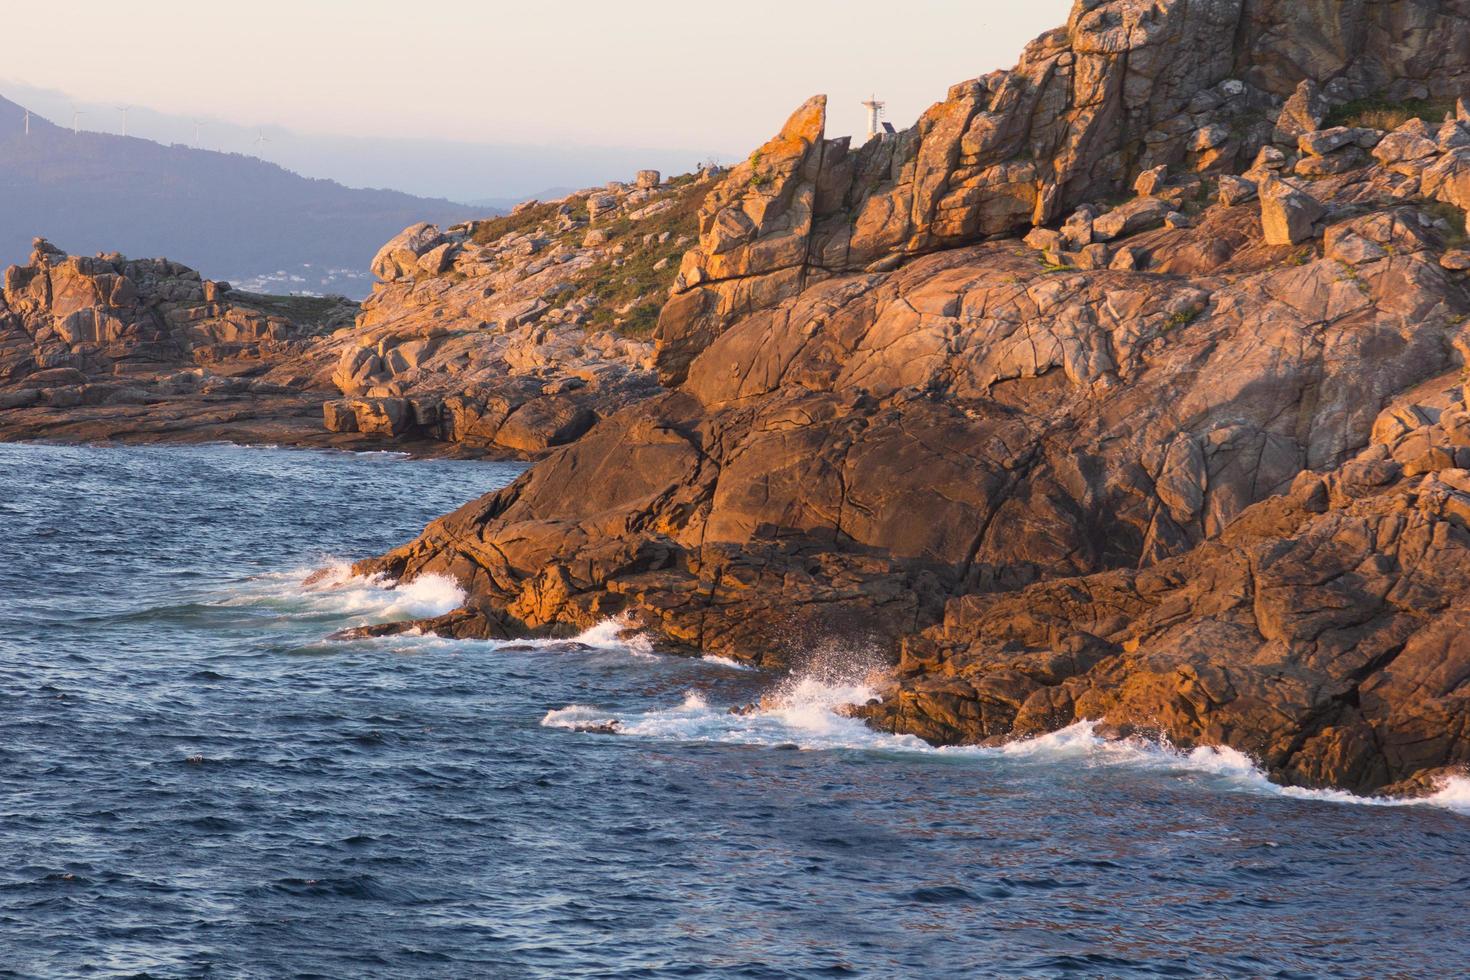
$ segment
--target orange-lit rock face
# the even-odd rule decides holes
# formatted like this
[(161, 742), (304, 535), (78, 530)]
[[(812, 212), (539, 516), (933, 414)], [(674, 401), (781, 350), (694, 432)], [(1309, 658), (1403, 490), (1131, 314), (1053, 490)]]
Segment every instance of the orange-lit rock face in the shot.
[[(1339, 3), (1149, 0), (1080, 1), (1066, 24), (1029, 44), (1015, 68), (956, 85), (910, 129), (852, 150), (846, 139), (825, 140), (821, 97), (804, 103), (778, 137), (734, 170), (708, 202), (700, 243), (685, 259), (677, 297), (660, 318), (658, 367), (665, 383), (678, 383), (695, 354), (739, 316), (790, 296), (827, 275), (897, 264), (909, 257), (1059, 221), (1081, 204), (1111, 198), (1130, 186), (1136, 174), (1160, 165), (1215, 175), (1240, 168), (1290, 120), (1290, 142), (1325, 111), (1327, 96), (1296, 92), (1303, 79), (1318, 80), (1338, 103), (1365, 96), (1449, 98), (1463, 91), (1470, 66), (1470, 3), (1458, 0), (1409, 6), (1377, 0)], [(764, 169), (771, 181), (754, 179)]]

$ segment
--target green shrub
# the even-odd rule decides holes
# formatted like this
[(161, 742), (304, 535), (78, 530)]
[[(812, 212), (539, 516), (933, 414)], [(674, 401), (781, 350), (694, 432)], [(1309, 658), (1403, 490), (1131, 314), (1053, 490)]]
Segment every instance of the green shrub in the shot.
[[(609, 234), (609, 245), (623, 243), (622, 266), (613, 266), (613, 257), (590, 268), (578, 278), (575, 289), (558, 298), (562, 304), (584, 296), (595, 296), (597, 304), (589, 315), (588, 326), (593, 329), (613, 329), (624, 335), (643, 337), (651, 334), (665, 299), (677, 275), (682, 256), (698, 236), (698, 211), (719, 176), (709, 178), (669, 181), (677, 193), (663, 200), (672, 200), (674, 206), (636, 222), (624, 216), (601, 228)], [(642, 299), (629, 313), (618, 315), (615, 310)], [(644, 237), (655, 236), (651, 244), (643, 245)], [(670, 237), (662, 243), (656, 240), (665, 233)], [(667, 258), (667, 263), (660, 269), (653, 268)]]
[(227, 301), (287, 319), (306, 334), (326, 334), (354, 322), (360, 305), (339, 296), (312, 297), (306, 296), (259, 294), (236, 290), (225, 295)]
[(1174, 313), (1166, 320), (1164, 328), (1166, 332), (1182, 328), (1195, 321), (1203, 312), (1203, 308), (1192, 308)]

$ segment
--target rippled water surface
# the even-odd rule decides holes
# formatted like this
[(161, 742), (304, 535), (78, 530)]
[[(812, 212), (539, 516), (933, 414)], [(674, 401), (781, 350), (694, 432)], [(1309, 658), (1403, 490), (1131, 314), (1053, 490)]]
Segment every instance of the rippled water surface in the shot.
[[(409, 637), (342, 643), (325, 638), (344, 626), (448, 611), (459, 598), (453, 583), (430, 579), (399, 589), (339, 576), (315, 589), (301, 584), (309, 570), (377, 552), (411, 537), (425, 521), (515, 477), (513, 466), (220, 447), (113, 449), (0, 445), (0, 975), (443, 977), (1462, 976), (1470, 933), (1470, 791), (1451, 785), (1432, 804), (1392, 807), (1272, 789), (1237, 755), (1100, 743), (1083, 727), (1002, 751), (933, 751), (912, 740), (877, 735), (831, 713), (833, 704), (866, 694), (861, 671), (836, 670), (829, 655), (788, 681), (718, 663), (661, 656), (605, 625), (573, 643), (514, 645)], [(768, 709), (746, 717), (724, 709), (765, 695)]]

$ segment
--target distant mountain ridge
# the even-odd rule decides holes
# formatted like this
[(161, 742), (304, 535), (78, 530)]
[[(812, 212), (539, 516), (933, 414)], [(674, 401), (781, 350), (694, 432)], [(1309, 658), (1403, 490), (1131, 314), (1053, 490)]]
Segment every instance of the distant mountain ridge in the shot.
[(283, 270), (301, 290), (339, 291), (360, 299), (371, 286), (365, 271), (380, 245), (408, 225), (424, 220), (445, 225), (488, 215), (487, 209), (388, 190), (349, 188), (330, 180), (307, 178), (256, 158), (89, 131), (73, 132), (32, 113), (27, 135), (24, 108), (0, 97), (0, 266), (24, 261), (36, 236), (48, 237), (75, 253), (120, 250), (132, 256), (169, 255), (219, 279), (249, 279)]

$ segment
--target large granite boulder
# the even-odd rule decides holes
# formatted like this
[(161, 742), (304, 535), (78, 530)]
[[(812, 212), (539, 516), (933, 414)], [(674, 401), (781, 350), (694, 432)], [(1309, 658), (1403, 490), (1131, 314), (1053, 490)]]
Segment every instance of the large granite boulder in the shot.
[(372, 260), (370, 270), (379, 280), (390, 281), (412, 276), (420, 271), (420, 262), (423, 257), (444, 243), (444, 238), (437, 227), (428, 223), (418, 223), (406, 229), (383, 246)]

